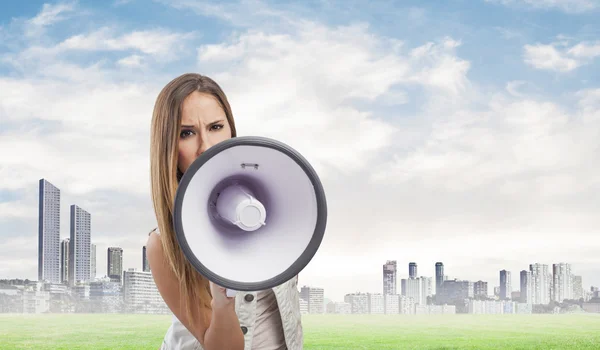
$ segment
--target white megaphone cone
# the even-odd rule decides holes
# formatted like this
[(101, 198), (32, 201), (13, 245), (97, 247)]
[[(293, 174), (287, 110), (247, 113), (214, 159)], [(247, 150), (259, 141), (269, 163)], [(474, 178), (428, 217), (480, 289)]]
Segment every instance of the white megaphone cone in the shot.
[(323, 239), (327, 218), (327, 205), (323, 187), (315, 171), (299, 153), (283, 143), (263, 137), (236, 137), (222, 142), (210, 148), (194, 161), (183, 176), (177, 190), (173, 219), (177, 239), (186, 257), (198, 272), (214, 283), (225, 288), (229, 297), (234, 297), (237, 291), (257, 291), (273, 288), (291, 279), (304, 269), (316, 253)]

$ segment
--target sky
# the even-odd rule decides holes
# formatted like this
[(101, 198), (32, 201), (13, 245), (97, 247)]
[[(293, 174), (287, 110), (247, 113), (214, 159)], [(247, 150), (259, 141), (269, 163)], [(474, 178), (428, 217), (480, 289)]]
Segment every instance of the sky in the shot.
[(318, 172), (326, 191), (329, 213), (326, 233), (319, 251), (300, 275), (300, 284), (324, 288), (326, 298), (341, 301), (347, 292), (382, 292), (382, 266), (386, 260), (398, 260), (398, 280), (408, 277), (408, 262), (417, 262), (419, 275), (433, 277), (435, 262), (442, 261), (449, 278), (488, 281), (490, 295), (499, 283), (499, 270), (511, 270), (513, 290), (518, 289), (519, 273), (533, 263), (571, 263), (574, 273), (582, 276), (585, 289), (600, 285), (600, 179), (600, 22), (600, 2), (593, 0), (453, 0), (442, 3), (431, 1), (309, 1), (293, 5), (278, 1), (229, 1), (218, 4), (191, 0), (159, 1), (120, 0), (108, 4), (89, 1), (3, 3), (0, 15), (0, 278), (37, 278), (37, 182), (43, 177), (61, 189), (61, 239), (69, 236), (69, 206), (74, 203), (91, 213), (93, 243), (97, 244), (97, 275), (106, 275), (106, 250), (110, 245), (124, 248), (124, 268), (142, 268), (142, 247), (150, 230), (156, 226), (149, 193), (149, 127), (155, 98), (165, 84), (186, 71), (209, 75), (222, 86), (232, 106), (239, 134), (272, 137), (300, 151)]

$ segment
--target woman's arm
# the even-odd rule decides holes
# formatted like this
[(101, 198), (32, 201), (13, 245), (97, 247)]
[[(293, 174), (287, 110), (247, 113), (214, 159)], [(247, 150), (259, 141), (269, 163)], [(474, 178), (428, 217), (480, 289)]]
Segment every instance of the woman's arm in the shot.
[[(211, 285), (211, 290), (213, 294), (212, 311), (201, 307), (199, 303), (193, 306), (191, 313), (196, 322), (195, 327), (191, 327), (191, 323), (188, 319), (185, 311), (180, 306), (180, 288), (178, 280), (167, 264), (159, 237), (155, 234), (151, 234), (146, 245), (148, 260), (156, 286), (164, 301), (178, 319), (200, 343), (207, 350), (235, 349), (244, 350), (244, 337), (240, 327), (238, 318), (235, 312), (235, 306), (234, 299), (228, 300), (223, 292), (222, 298), (219, 290)], [(203, 320), (208, 313), (208, 323)]]

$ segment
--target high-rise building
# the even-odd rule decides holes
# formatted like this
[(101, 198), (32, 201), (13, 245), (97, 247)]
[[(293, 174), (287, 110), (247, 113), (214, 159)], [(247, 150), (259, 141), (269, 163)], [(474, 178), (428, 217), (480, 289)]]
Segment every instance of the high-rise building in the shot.
[(409, 278), (416, 278), (417, 276), (417, 263), (415, 262), (410, 262), (409, 265)]
[(61, 282), (60, 273), (60, 207), (61, 203), (60, 190), (45, 179), (39, 179), (39, 186), (38, 238), (38, 280), (57, 284)]
[(522, 303), (531, 304), (533, 299), (532, 300), (533, 285), (531, 272), (523, 269), (520, 273), (520, 300)]
[(442, 262), (436, 262), (435, 267), (435, 279), (436, 283), (435, 286), (436, 290), (436, 294), (438, 294), (440, 290), (442, 284), (444, 280), (444, 266)]
[(118, 282), (122, 281), (121, 277), (123, 272), (123, 249), (119, 247), (109, 247), (107, 250), (107, 275), (111, 281)]
[(92, 243), (91, 245), (90, 254), (91, 255), (90, 260), (90, 277), (91, 281), (94, 281), (97, 275), (96, 266), (96, 245)]
[(70, 243), (69, 245), (70, 238), (66, 238), (61, 241), (60, 252), (60, 265), (61, 283), (66, 284), (70, 283), (69, 282), (69, 249)]
[(550, 301), (550, 295), (552, 283), (552, 276), (550, 272), (547, 264), (533, 263), (535, 264), (530, 264), (530, 268), (532, 283), (532, 304), (542, 304), (547, 305)]
[(413, 299), (414, 303), (418, 305), (427, 305), (427, 301), (428, 297), (432, 295), (432, 279), (429, 277), (425, 277), (421, 276), (416, 278), (401, 279), (401, 295)]
[(422, 276), (417, 278), (421, 281), (421, 285), (422, 297), (423, 305), (427, 305), (427, 302), (429, 296), (430, 298), (433, 294), (432, 288), (433, 286), (432, 279), (431, 277), (427, 277)]
[(582, 277), (580, 276), (573, 276), (573, 299), (578, 300), (582, 298), (584, 298), (584, 291), (582, 281)]
[(71, 205), (70, 210), (70, 220), (69, 275), (70, 285), (74, 285), (80, 282), (90, 282), (91, 254), (91, 216), (88, 212), (76, 205)]
[(146, 272), (150, 272), (150, 268), (147, 257), (146, 246), (143, 246), (142, 251), (142, 263), (143, 271)]
[(564, 300), (568, 300), (573, 299), (573, 283), (571, 269), (571, 265), (567, 263), (558, 263), (553, 265), (553, 300), (559, 302), (563, 302)]
[(512, 289), (511, 282), (511, 275), (510, 271), (502, 270), (500, 272), (500, 296), (499, 296), (501, 300), (510, 300), (511, 298)]
[(383, 266), (383, 295), (390, 294), (396, 294), (397, 286), (397, 260), (388, 260)]

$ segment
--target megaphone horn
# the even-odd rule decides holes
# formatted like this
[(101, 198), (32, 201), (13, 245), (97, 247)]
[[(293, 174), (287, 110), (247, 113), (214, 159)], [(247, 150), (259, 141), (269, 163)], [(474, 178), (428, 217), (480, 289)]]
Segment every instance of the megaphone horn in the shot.
[(237, 291), (257, 291), (273, 288), (291, 279), (306, 267), (318, 250), (324, 236), (327, 219), (327, 205), (323, 186), (316, 172), (304, 157), (288, 145), (266, 137), (246, 136), (228, 139), (208, 149), (191, 164), (181, 179), (176, 194), (173, 220), (177, 239), (185, 256), (196, 270), (212, 282), (228, 289), (228, 295), (232, 296)]

